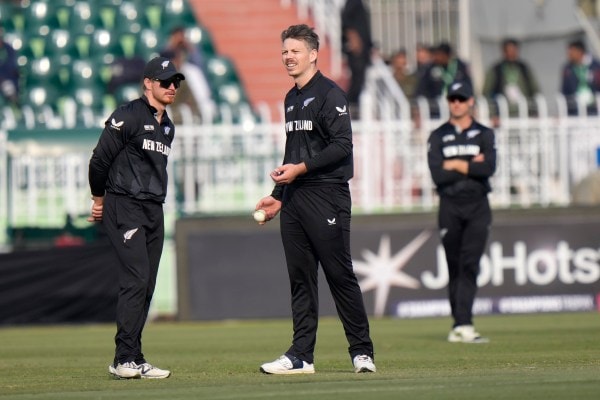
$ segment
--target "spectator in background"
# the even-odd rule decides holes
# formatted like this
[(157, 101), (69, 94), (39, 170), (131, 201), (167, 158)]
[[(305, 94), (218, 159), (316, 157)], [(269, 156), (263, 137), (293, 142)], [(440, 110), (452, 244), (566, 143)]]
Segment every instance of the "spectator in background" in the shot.
[(415, 72), (419, 80), (423, 76), (425, 72), (432, 62), (432, 49), (431, 47), (421, 43), (416, 45), (416, 70)]
[(168, 41), (165, 47), (160, 52), (161, 57), (167, 57), (172, 54), (175, 54), (178, 59), (182, 57), (184, 62), (188, 62), (203, 70), (205, 69), (204, 60), (201, 53), (198, 48), (188, 41), (185, 35), (185, 28), (181, 26), (177, 26), (171, 30)]
[(419, 82), (415, 95), (425, 97), (430, 102), (430, 112), (432, 117), (439, 117), (439, 109), (438, 100), (446, 96), (450, 84), (455, 81), (465, 82), (471, 86), (472, 82), (467, 65), (461, 60), (453, 55), (453, 50), (449, 43), (443, 42), (434, 48), (432, 55), (432, 64), (425, 69), (424, 73)]
[(212, 122), (213, 118), (216, 114), (216, 106), (212, 97), (210, 86), (206, 78), (205, 71), (205, 61), (200, 50), (185, 37), (186, 29), (180, 25), (171, 30), (169, 38), (167, 43), (160, 52), (161, 56), (171, 59), (178, 70), (182, 72), (187, 78), (185, 84), (181, 87), (176, 100), (170, 108), (172, 111), (173, 121), (177, 124), (184, 122), (185, 109), (190, 111), (193, 119), (197, 122), (201, 119), (205, 121)]
[(519, 52), (519, 43), (516, 39), (508, 38), (502, 42), (502, 59), (492, 66), (486, 74), (483, 93), (487, 97), (490, 104), (494, 105), (492, 115), (494, 125), (498, 126), (498, 112), (496, 98), (501, 95), (505, 97), (508, 101), (510, 114), (515, 115), (518, 110), (518, 104), (523, 98), (527, 100), (530, 111), (535, 105), (533, 98), (539, 91), (538, 85), (534, 75), (530, 68), (525, 62), (520, 59)]
[(410, 100), (413, 98), (418, 80), (416, 73), (410, 71), (408, 67), (408, 63), (406, 51), (405, 49), (401, 49), (390, 57), (390, 64), (393, 75), (406, 97)]
[(12, 47), (12, 46), (3, 40), (3, 30), (0, 26), (0, 95), (13, 105), (18, 105), (19, 87), (19, 71), (16, 52)]
[(569, 43), (567, 53), (568, 60), (562, 70), (562, 79), (561, 92), (566, 98), (568, 111), (569, 115), (578, 115), (578, 102), (587, 107), (587, 112), (593, 114), (597, 114), (596, 103), (595, 97), (600, 91), (600, 65), (599, 61), (586, 52), (585, 44), (580, 40), (576, 40)]
[(197, 65), (193, 64), (186, 59), (186, 54), (182, 52), (166, 51), (162, 51), (163, 56), (170, 59), (178, 70), (182, 72), (186, 77), (186, 81), (182, 81), (175, 101), (169, 106), (170, 114), (174, 123), (179, 124), (186, 122), (186, 113), (189, 113), (194, 123), (202, 121), (211, 122), (216, 113), (216, 106), (214, 103), (209, 85), (202, 71)]
[(370, 16), (368, 11), (364, 5), (362, 0), (347, 0), (341, 14), (343, 49), (346, 56), (347, 62), (351, 72), (351, 78), (349, 87), (347, 91), (347, 95), (351, 111), (357, 112), (360, 95), (365, 83), (366, 72), (371, 60), (372, 43), (370, 25)]

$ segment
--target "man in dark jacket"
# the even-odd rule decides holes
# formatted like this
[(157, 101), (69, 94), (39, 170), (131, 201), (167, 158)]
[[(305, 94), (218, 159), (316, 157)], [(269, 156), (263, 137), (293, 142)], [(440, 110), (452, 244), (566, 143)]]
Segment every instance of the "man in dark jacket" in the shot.
[(319, 46), (319, 36), (307, 25), (294, 25), (282, 32), (282, 60), (287, 72), (294, 80), (295, 84), (285, 98), (285, 127), (287, 136), (283, 164), (272, 172), (271, 177), (276, 185), (271, 194), (261, 199), (255, 207), (265, 212), (267, 221), (273, 219), (281, 210), (281, 234), (290, 282), (294, 333), (291, 347), (275, 361), (263, 364), (260, 371), (270, 374), (314, 374), (314, 353), (318, 321), (318, 264), (323, 269), (349, 344), (348, 351), (356, 373), (375, 372), (373, 345), (370, 337), (369, 326), (360, 288), (353, 270), (350, 248), (351, 199), (348, 182), (353, 175), (352, 129), (346, 96), (335, 83), (321, 74), (316, 65)]
[(441, 239), (445, 251), (449, 274), (449, 283), (448, 292), (454, 325), (448, 336), (448, 342), (483, 343), (489, 341), (474, 330), (472, 319), (472, 309), (477, 289), (477, 280), (480, 260), (483, 254), (491, 225), (492, 217), (487, 195), (491, 190), (489, 179), (496, 170), (496, 152), (494, 134), (492, 130), (474, 120), (471, 114), (471, 110), (474, 104), (472, 88), (467, 82), (456, 82), (449, 86), (447, 97), (450, 111), (450, 119), (431, 133), (428, 142), (428, 165), (440, 199), (438, 219)]
[(562, 70), (562, 77), (561, 92), (566, 98), (569, 115), (577, 115), (580, 104), (590, 114), (597, 114), (596, 103), (596, 97), (600, 92), (600, 62), (587, 53), (585, 45), (582, 40), (576, 40), (569, 43), (567, 55), (568, 59)]
[(444, 42), (433, 48), (432, 55), (433, 61), (424, 72), (417, 86), (415, 97), (425, 97), (429, 102), (432, 117), (438, 117), (440, 112), (439, 108), (438, 101), (446, 96), (449, 87), (452, 82), (457, 81), (465, 82), (470, 85), (472, 84), (469, 70), (467, 66), (464, 62), (454, 55), (453, 50), (449, 43)]
[(493, 117), (497, 116), (497, 111), (496, 100), (499, 95), (505, 96), (509, 106), (509, 110), (512, 115), (516, 114), (519, 102), (523, 100), (527, 101), (530, 108), (535, 105), (533, 100), (535, 96), (539, 91), (538, 85), (534, 75), (529, 65), (520, 59), (519, 50), (519, 43), (516, 39), (508, 38), (503, 41), (502, 46), (503, 58), (488, 70), (484, 84), (483, 93), (494, 106)]
[(171, 372), (153, 366), (147, 362), (142, 352), (141, 337), (154, 291), (164, 238), (164, 216), (162, 207), (167, 191), (167, 163), (175, 133), (173, 124), (166, 113), (166, 107), (174, 101), (181, 80), (185, 79), (168, 58), (156, 57), (146, 64), (143, 74), (143, 84), (144, 94), (139, 98), (117, 108), (107, 120), (89, 164), (89, 180), (93, 203), (90, 221), (101, 221), (120, 262), (118, 266), (119, 288), (116, 317), (117, 331), (115, 338), (116, 347), (114, 361), (109, 367), (109, 373), (118, 378), (167, 378)]

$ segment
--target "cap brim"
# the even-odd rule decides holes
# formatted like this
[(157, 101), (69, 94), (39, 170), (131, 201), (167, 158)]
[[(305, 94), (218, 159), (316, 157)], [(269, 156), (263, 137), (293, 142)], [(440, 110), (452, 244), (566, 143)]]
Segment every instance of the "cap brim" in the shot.
[(467, 100), (471, 98), (473, 96), (469, 96), (462, 94), (450, 94), (446, 96), (446, 98), (447, 100), (457, 98), (464, 100)]
[(154, 79), (165, 80), (167, 80), (173, 77), (176, 77), (180, 79), (181, 80), (185, 80), (185, 76), (181, 73), (177, 72), (174, 73), (171, 71), (167, 72), (165, 72), (154, 77)]

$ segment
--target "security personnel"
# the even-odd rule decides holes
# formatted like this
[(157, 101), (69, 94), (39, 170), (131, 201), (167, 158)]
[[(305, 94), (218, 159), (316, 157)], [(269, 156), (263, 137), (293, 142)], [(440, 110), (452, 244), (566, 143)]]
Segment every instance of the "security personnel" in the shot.
[(274, 170), (271, 176), (276, 185), (271, 195), (260, 200), (255, 208), (264, 210), (268, 221), (281, 211), (280, 228), (290, 281), (294, 332), (292, 344), (288, 351), (277, 360), (261, 365), (261, 372), (272, 374), (293, 374), (314, 373), (314, 352), (318, 320), (318, 297), (317, 270), (320, 262), (326, 277), (349, 343), (349, 351), (355, 372), (376, 372), (373, 357), (373, 346), (369, 333), (369, 325), (360, 289), (353, 270), (350, 249), (351, 200), (348, 181), (353, 175), (352, 132), (346, 96), (334, 82), (322, 75), (316, 67), (319, 44), (318, 35), (307, 25), (294, 25), (282, 32), (282, 61), (289, 75), (294, 79), (295, 85), (285, 97), (285, 127), (287, 136), (283, 164)]
[(472, 309), (476, 293), (480, 259), (484, 251), (489, 233), (492, 217), (487, 195), (492, 190), (488, 179), (494, 174), (496, 167), (496, 153), (494, 133), (491, 129), (474, 120), (471, 113), (474, 102), (472, 88), (467, 82), (454, 82), (449, 88), (447, 99), (450, 112), (450, 119), (431, 133), (428, 142), (428, 165), (440, 199), (438, 220), (441, 239), (445, 251), (449, 274), (449, 297), (454, 325), (448, 336), (449, 342), (483, 343), (488, 341), (474, 330), (472, 319)]
[(175, 132), (174, 127), (166, 112), (166, 106), (173, 102), (181, 81), (185, 79), (168, 58), (156, 57), (146, 64), (143, 74), (143, 96), (117, 108), (107, 120), (89, 164), (89, 181), (93, 200), (91, 221), (101, 221), (120, 262), (118, 274), (119, 278), (119, 289), (116, 318), (117, 326), (115, 359), (108, 369), (111, 374), (119, 378), (167, 378), (171, 372), (153, 366), (146, 361), (142, 352), (141, 337), (153, 294), (164, 240), (164, 218), (162, 206), (167, 193), (167, 162)]

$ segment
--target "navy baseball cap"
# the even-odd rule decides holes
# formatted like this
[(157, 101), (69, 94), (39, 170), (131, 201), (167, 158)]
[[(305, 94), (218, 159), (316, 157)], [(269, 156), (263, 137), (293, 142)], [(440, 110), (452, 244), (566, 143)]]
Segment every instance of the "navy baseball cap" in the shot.
[(173, 77), (176, 77), (181, 80), (185, 80), (185, 77), (182, 73), (178, 72), (176, 68), (172, 62), (169, 58), (161, 57), (156, 57), (149, 61), (146, 65), (144, 69), (143, 76), (145, 78), (163, 80), (167, 80)]
[(467, 99), (473, 97), (473, 91), (470, 85), (466, 82), (453, 82), (448, 89), (446, 99), (456, 98)]

